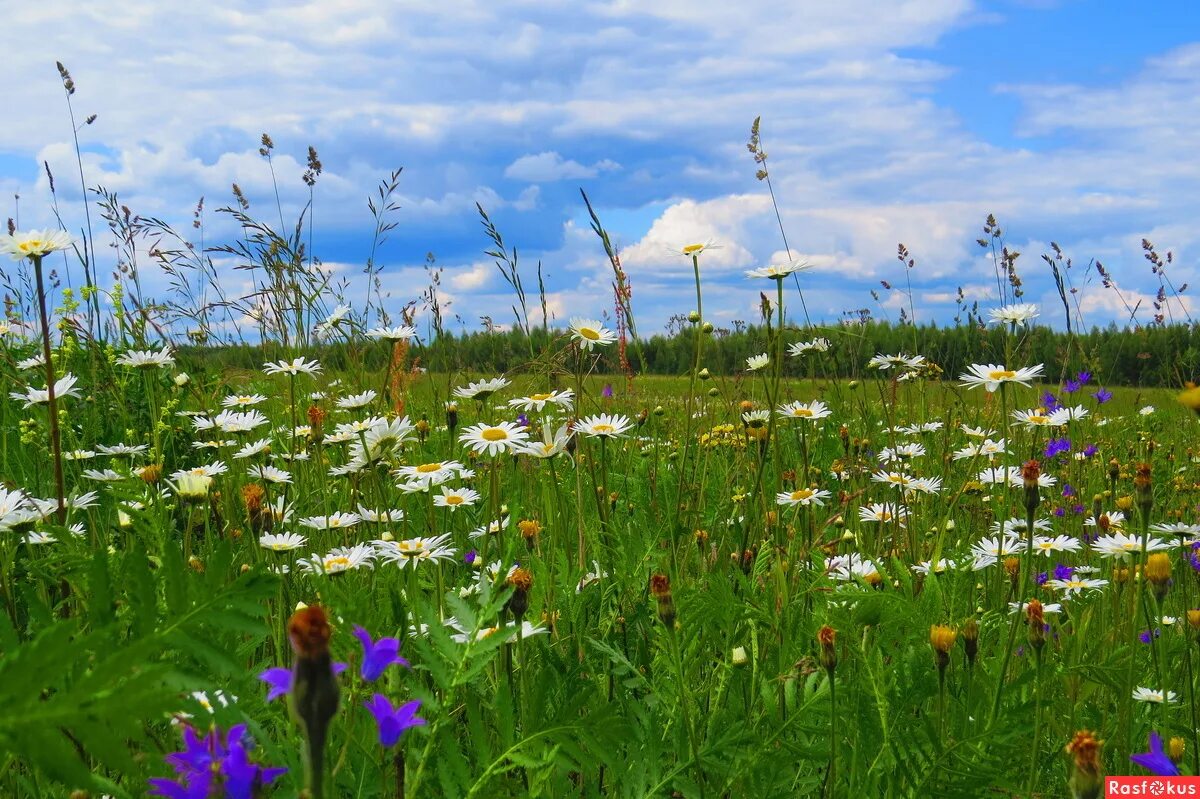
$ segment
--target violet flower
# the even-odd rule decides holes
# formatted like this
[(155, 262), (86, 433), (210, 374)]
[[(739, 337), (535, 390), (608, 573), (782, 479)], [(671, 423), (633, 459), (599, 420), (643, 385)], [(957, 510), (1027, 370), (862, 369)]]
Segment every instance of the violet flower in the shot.
[(218, 729), (214, 727), (201, 739), (192, 727), (185, 725), (183, 729), (184, 750), (166, 756), (165, 760), (175, 771), (177, 779), (151, 778), (149, 795), (178, 799), (205, 799), (215, 793), (233, 799), (253, 799), (262, 787), (270, 784), (288, 769), (277, 767), (264, 767), (250, 761), (245, 724), (230, 727), (223, 740)]
[(380, 744), (386, 748), (394, 746), (404, 731), (412, 727), (424, 725), (426, 720), (416, 716), (422, 700), (414, 700), (395, 708), (384, 694), (376, 693), (370, 701), (363, 704), (371, 712), (377, 723)]
[(1113, 393), (1104, 388), (1100, 388), (1091, 395), (1097, 402), (1099, 404), (1104, 404), (1113, 398)]
[(1176, 776), (1180, 774), (1176, 765), (1165, 752), (1162, 739), (1156, 731), (1150, 731), (1149, 736), (1149, 752), (1131, 755), (1130, 760), (1134, 763), (1141, 766), (1157, 776)]
[[(257, 677), (268, 685), (269, 689), (266, 701), (270, 702), (291, 692), (293, 687), (294, 674), (293, 670), (282, 667), (273, 667), (260, 673)], [(340, 662), (334, 662), (332, 668), (334, 675), (340, 674), (348, 668), (348, 664)]]
[(361, 666), (360, 673), (363, 680), (370, 682), (377, 680), (391, 664), (399, 664), (405, 667), (410, 667), (410, 663), (399, 655), (400, 642), (398, 638), (392, 637), (385, 637), (373, 642), (369, 632), (362, 627), (355, 625), (353, 633), (363, 646), (363, 660)]

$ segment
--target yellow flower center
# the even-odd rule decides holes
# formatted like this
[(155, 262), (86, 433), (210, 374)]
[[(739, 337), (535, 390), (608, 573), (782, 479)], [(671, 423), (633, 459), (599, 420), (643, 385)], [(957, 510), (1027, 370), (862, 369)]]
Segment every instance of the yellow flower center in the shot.
[(696, 254), (702, 251), (706, 246), (702, 244), (693, 244), (682, 247), (682, 252), (686, 255)]
[(891, 512), (884, 511), (879, 514), (879, 520), (885, 522), (889, 521), (893, 518)]
[(436, 472), (442, 470), (442, 465), (439, 461), (438, 463), (432, 463), (422, 464), (416, 467), (416, 472), (422, 474), (427, 474)]
[(791, 493), (790, 498), (795, 501), (802, 501), (811, 498), (815, 492), (809, 489), (801, 489)]
[(464, 502), (464, 498), (458, 495), (450, 494), (452, 495), (446, 495), (445, 499), (446, 505), (458, 505)]
[(339, 527), (341, 524), (341, 519), (336, 517), (332, 517), (328, 519), (328, 527)]
[(1044, 424), (1048, 422), (1048, 417), (1038, 414), (1029, 416), (1029, 422), (1032, 424)]
[(614, 432), (615, 428), (613, 425), (600, 423), (593, 426), (593, 431), (596, 433), (610, 433)]
[(1012, 370), (995, 370), (990, 372), (989, 373), (989, 378), (993, 380), (1008, 380), (1012, 379), (1016, 376), (1016, 372)]
[(336, 557), (327, 558), (324, 563), (326, 572), (338, 567), (349, 568), (350, 564), (350, 559), (345, 556), (334, 556)]
[(537, 402), (543, 402), (552, 398), (554, 394), (542, 393), (539, 393), (531, 395), (530, 400)]
[(601, 336), (599, 332), (592, 328), (588, 327), (578, 327), (578, 333), (584, 338), (593, 341), (599, 340)]
[(482, 431), (481, 436), (485, 441), (493, 442), (507, 440), (509, 436), (507, 432), (502, 428), (497, 428), (488, 428)]
[(812, 417), (814, 414), (812, 410), (807, 408), (797, 408), (793, 410), (793, 416), (800, 417)]

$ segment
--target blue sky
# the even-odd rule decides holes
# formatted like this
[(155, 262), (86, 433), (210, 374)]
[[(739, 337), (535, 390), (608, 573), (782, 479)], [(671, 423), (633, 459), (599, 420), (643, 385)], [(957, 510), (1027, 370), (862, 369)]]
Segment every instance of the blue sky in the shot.
[[(10, 104), (27, 110), (0, 127), (0, 198), (25, 228), (53, 222), (43, 160), (51, 165), (67, 225), (82, 224), (81, 199), (55, 58), (67, 63), (77, 84), (76, 114), (99, 116), (80, 132), (88, 185), (105, 185), (136, 213), (162, 218), (187, 233), (197, 199), (205, 196), (207, 243), (237, 234), (216, 209), (231, 202), (230, 182), (243, 186), (258, 217), (277, 220), (270, 174), (257, 152), (261, 131), (272, 133), (285, 218), (293, 220), (309, 195), (300, 180), (307, 146), (316, 146), (326, 169), (315, 191), (316, 253), (358, 297), (372, 226), (365, 199), (386, 172), (403, 165), (396, 230), (379, 255), (392, 311), (421, 294), (429, 251), (443, 268), (450, 310), (472, 328), (484, 314), (506, 323), (511, 299), (490, 260), (474, 206), (481, 202), (529, 267), (542, 261), (556, 318), (611, 311), (611, 274), (578, 196), (585, 188), (621, 250), (641, 330), (653, 330), (692, 307), (689, 264), (669, 250), (710, 238), (720, 245), (703, 259), (707, 314), (720, 325), (754, 318), (760, 286), (742, 273), (785, 257), (774, 213), (745, 146), (750, 121), (761, 114), (770, 170), (793, 252), (812, 266), (800, 279), (812, 318), (834, 323), (845, 310), (866, 307), (893, 320), (909, 298), (880, 284), (905, 285), (895, 246), (904, 241), (919, 263), (911, 274), (917, 319), (948, 321), (957, 288), (985, 307), (996, 303), (992, 270), (974, 241), (988, 212), (997, 214), (1019, 259), (1028, 299), (1044, 304), (1045, 320), (1061, 324), (1062, 312), (1040, 256), (1056, 240), (1074, 260), (1081, 287), (1091, 258), (1104, 262), (1145, 323), (1158, 285), (1139, 249), (1143, 236), (1176, 254), (1170, 277), (1177, 286), (1194, 280), (1200, 183), (1200, 9), (1189, 3), (1042, 2), (939, 0), (710, 4), (691, 2), (366, 2), (170, 4), (101, 0), (85, 5), (49, 1), (10, 9)], [(1123, 318), (1121, 299), (1092, 276), (1079, 297), (1088, 324)], [(242, 291), (244, 274), (224, 259), (218, 263), (228, 291)], [(147, 268), (142, 279), (164, 298), (167, 283)], [(1173, 311), (1181, 319), (1192, 307), (1187, 296)]]

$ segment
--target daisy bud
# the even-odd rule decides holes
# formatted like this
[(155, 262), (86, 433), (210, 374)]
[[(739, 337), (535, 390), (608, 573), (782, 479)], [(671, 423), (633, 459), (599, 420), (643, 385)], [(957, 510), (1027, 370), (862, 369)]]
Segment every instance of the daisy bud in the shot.
[(1144, 575), (1151, 585), (1157, 600), (1161, 602), (1168, 590), (1172, 569), (1170, 558), (1167, 554), (1160, 552), (1149, 554), (1143, 571)]
[(665, 413), (665, 408), (661, 405), (657, 405), (653, 410), (653, 414), (658, 417), (662, 417)]
[(711, 397), (719, 397), (720, 393), (719, 389), (715, 387), (709, 388), (708, 395)]
[(669, 578), (661, 573), (657, 573), (652, 576), (650, 585), (651, 593), (657, 604), (657, 611), (661, 622), (670, 630), (674, 629), (676, 614)]
[(709, 371), (707, 368), (703, 368), (698, 372), (698, 376), (700, 380), (704, 381), (709, 380), (711, 376)]
[(1116, 485), (1120, 475), (1120, 466), (1119, 461), (1115, 458), (1111, 458), (1108, 464), (1108, 476), (1112, 485), (1112, 489), (1115, 493)]
[(456, 428), (458, 423), (458, 407), (456, 402), (449, 402), (446, 406), (446, 422), (449, 433), (453, 437)]
[(711, 334), (714, 330), (714, 326), (709, 322), (704, 322), (701, 329), (704, 334)]
[(1073, 799), (1100, 799), (1102, 788), (1102, 778), (1099, 757), (1099, 751), (1103, 742), (1096, 739), (1089, 730), (1081, 730), (1076, 733), (1073, 739), (1066, 747), (1066, 752), (1073, 756), (1073, 768), (1069, 783)]
[(190, 381), (190, 376), (185, 372), (180, 372), (174, 376), (173, 381), (175, 386), (180, 387), (187, 385)]
[(973, 666), (977, 658), (978, 648), (979, 628), (977, 623), (973, 617), (965, 623), (960, 633), (968, 663), (968, 665)]
[(689, 322), (694, 324), (699, 322), (701, 317), (698, 311), (693, 310), (689, 312), (687, 317)]
[(708, 548), (709, 538), (709, 534), (706, 530), (698, 529), (694, 531), (694, 539), (701, 554), (705, 554)]
[(836, 630), (828, 625), (824, 625), (818, 630), (817, 638), (820, 648), (819, 658), (821, 665), (825, 668), (831, 679), (837, 664), (837, 658), (835, 646)]
[(430, 432), (430, 425), (427, 419), (423, 418), (416, 422), (415, 427), (419, 439), (422, 443), (427, 439)]

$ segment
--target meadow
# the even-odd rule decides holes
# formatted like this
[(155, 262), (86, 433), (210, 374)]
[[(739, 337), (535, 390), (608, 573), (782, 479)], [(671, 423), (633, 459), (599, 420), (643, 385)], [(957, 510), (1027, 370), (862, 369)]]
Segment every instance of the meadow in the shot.
[[(104, 203), (119, 258), (112, 284), (97, 284), (94, 239), (11, 227), (0, 248), (12, 256), (0, 342), (0, 795), (15, 797), (535, 797), (1100, 796), (1105, 774), (1200, 774), (1194, 654), (1200, 632), (1200, 453), (1194, 445), (1200, 390), (1183, 387), (1187, 358), (1171, 360), (1175, 386), (1106, 386), (1104, 358), (1083, 335), (1054, 337), (1055, 370), (1034, 358), (1048, 339), (1005, 251), (995, 246), (998, 301), (954, 328), (986, 357), (948, 373), (936, 360), (947, 350), (874, 352), (854, 325), (810, 325), (793, 316), (806, 271), (798, 261), (748, 271), (764, 302), (750, 339), (762, 350), (710, 369), (723, 336), (703, 316), (706, 244), (679, 244), (694, 273), (695, 305), (681, 308), (673, 342), (687, 360), (672, 376), (647, 375), (624, 269), (597, 217), (594, 231), (613, 265), (614, 319), (549, 320), (523, 286), (532, 280), (480, 208), (493, 258), (513, 290), (514, 331), (490, 329), (467, 345), (444, 332), (436, 282), (397, 311), (380, 293), (355, 306), (304, 249), (303, 220), (290, 236), (251, 218), (237, 191), (242, 240), (210, 249), (238, 257), (254, 283), (246, 297), (226, 296), (207, 249), (162, 244), (174, 231)], [(153, 301), (132, 257), (147, 234), (171, 291)], [(502, 375), (477, 353), (491, 341), (528, 348)], [(66, 252), (85, 276), (75, 292), (47, 273)], [(376, 237), (387, 231), (388, 182), (379, 191)], [(1075, 288), (1060, 284), (1069, 314), (1080, 308)]]

